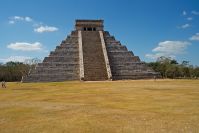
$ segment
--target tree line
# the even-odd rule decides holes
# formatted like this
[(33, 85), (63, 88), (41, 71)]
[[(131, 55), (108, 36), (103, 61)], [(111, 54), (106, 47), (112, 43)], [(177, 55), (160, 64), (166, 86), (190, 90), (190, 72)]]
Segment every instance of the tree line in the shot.
[[(189, 64), (189, 61), (183, 61), (180, 63), (173, 59), (165, 57), (159, 57), (156, 62), (145, 63), (150, 67), (154, 70), (154, 71), (159, 72), (162, 78), (173, 78), (171, 79), (183, 78), (192, 79), (199, 78), (199, 67), (197, 66), (193, 67), (195, 66)], [(41, 60), (34, 58), (35, 59), (30, 59), (25, 61), (24, 63), (20, 62), (8, 62), (5, 64), (0, 64), (0, 81), (5, 81), (9, 82), (14, 81), (21, 81), (22, 77), (28, 75), (31, 69), (33, 69), (36, 65), (36, 64), (41, 62)]]
[(15, 62), (11, 61), (4, 64), (0, 64), (0, 81), (4, 81), (8, 82), (15, 81), (21, 81), (22, 77), (28, 75), (31, 69), (33, 69), (37, 63), (41, 62), (42, 61), (36, 58), (32, 58), (34, 59), (29, 59), (25, 60), (25, 62), (21, 63), (23, 62)]
[(166, 57), (159, 57), (156, 62), (151, 62), (146, 64), (150, 67), (153, 68), (154, 71), (159, 72), (162, 78), (170, 78), (174, 79), (181, 78), (189, 78), (194, 79), (199, 78), (199, 68), (198, 66), (194, 66), (189, 64), (189, 61), (183, 61), (180, 63), (179, 64), (176, 60)]

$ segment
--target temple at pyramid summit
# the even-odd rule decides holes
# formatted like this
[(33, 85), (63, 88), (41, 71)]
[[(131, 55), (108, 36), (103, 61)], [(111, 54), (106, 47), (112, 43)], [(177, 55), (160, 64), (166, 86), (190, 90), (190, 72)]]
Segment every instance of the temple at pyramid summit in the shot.
[(72, 80), (93, 81), (113, 80), (140, 79), (147, 79), (154, 78), (154, 76), (158, 76), (158, 73), (154, 72), (151, 68), (147, 67), (145, 63), (140, 60), (139, 57), (134, 55), (132, 51), (128, 51), (128, 49), (117, 40), (116, 40), (114, 36), (110, 35), (109, 32), (104, 30), (103, 20), (76, 20), (75, 24), (75, 28), (67, 38), (61, 42), (61, 43), (54, 51), (50, 52), (49, 56), (44, 58), (43, 62), (38, 64), (34, 69), (30, 71), (28, 75), (23, 78), (23, 82), (52, 82)]

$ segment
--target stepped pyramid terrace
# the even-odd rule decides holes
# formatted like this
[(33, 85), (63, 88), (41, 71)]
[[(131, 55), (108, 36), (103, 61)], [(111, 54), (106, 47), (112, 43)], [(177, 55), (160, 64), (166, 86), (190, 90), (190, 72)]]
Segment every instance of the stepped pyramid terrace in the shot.
[(23, 82), (41, 82), (62, 81), (73, 80), (94, 81), (113, 80), (136, 79), (145, 79), (154, 78), (154, 76), (159, 76), (159, 74), (155, 72), (150, 68), (146, 66), (144, 62), (140, 61), (139, 57), (134, 55), (132, 51), (128, 51), (128, 49), (112, 36), (109, 32), (104, 30), (103, 20), (76, 20), (75, 26), (75, 30), (72, 31), (70, 35), (68, 35), (66, 39), (62, 41), (60, 45), (56, 47), (54, 51), (50, 52), (49, 56), (44, 58), (43, 62), (38, 64), (25, 78), (24, 76)]

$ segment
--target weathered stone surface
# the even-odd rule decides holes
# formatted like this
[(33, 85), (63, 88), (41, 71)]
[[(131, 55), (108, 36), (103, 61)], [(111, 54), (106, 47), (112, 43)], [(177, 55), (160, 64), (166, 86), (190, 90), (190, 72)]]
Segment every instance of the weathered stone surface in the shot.
[(77, 80), (84, 80), (88, 81), (99, 80), (106, 80), (111, 79), (115, 80), (132, 79), (139, 79), (154, 78), (154, 76), (159, 76), (159, 74), (155, 72), (150, 68), (146, 66), (144, 62), (140, 61), (139, 57), (134, 55), (132, 51), (128, 51), (128, 49), (118, 41), (106, 31), (103, 30), (103, 20), (76, 20), (75, 29), (70, 35), (68, 35), (66, 39), (62, 41), (60, 45), (55, 48), (55, 50), (50, 52), (49, 56), (44, 58), (43, 62), (38, 64), (34, 70), (31, 70), (30, 74), (24, 78), (24, 82), (49, 82), (54, 81)]
[(113, 80), (132, 79), (138, 79), (153, 78), (154, 76), (158, 76), (159, 74), (154, 72), (153, 70), (146, 66), (144, 62), (141, 62), (138, 56), (134, 56), (133, 52), (132, 51), (128, 51), (126, 47), (124, 46), (112, 36), (107, 32), (105, 30), (104, 34), (107, 50), (109, 58), (111, 70), (112, 72)]
[(30, 74), (26, 77), (24, 77), (24, 81), (22, 82), (47, 82), (58, 81), (75, 80), (79, 80), (79, 64), (78, 59), (79, 61), (78, 44), (78, 36), (76, 31), (73, 31), (66, 39), (61, 42), (60, 46), (57, 46), (55, 50), (51, 52), (50, 52), (49, 56), (44, 58), (43, 62), (38, 64), (34, 70), (31, 70)]

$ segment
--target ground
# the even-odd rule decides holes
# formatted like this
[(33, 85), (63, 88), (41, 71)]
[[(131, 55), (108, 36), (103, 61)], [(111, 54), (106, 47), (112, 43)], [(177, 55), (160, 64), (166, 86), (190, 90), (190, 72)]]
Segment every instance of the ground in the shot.
[(69, 133), (121, 133), (119, 132), (126, 133), (154, 133), (185, 133), (189, 132), (194, 133), (199, 132), (199, 80), (136, 80), (136, 81), (82, 82), (75, 81), (71, 82), (47, 83), (7, 83), (7, 89), (0, 88), (0, 133)]

